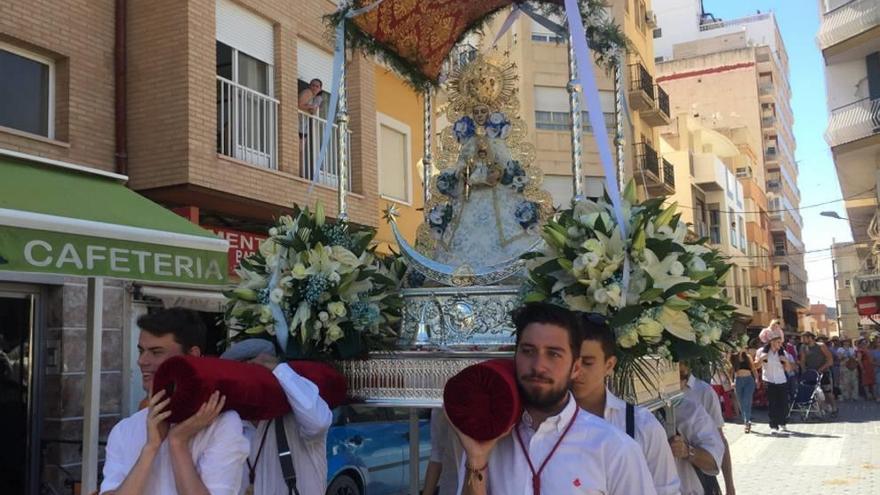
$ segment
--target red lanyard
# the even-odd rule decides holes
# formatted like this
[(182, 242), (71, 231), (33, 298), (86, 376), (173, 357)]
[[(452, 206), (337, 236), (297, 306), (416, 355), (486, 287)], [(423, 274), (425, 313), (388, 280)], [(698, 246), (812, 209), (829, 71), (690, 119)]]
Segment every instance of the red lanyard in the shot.
[(560, 437), (541, 465), (537, 472), (536, 472), (532, 462), (521, 438), (518, 425), (515, 428), (516, 437), (519, 445), (528, 463), (532, 476), (533, 495), (541, 495), (541, 483), (540, 478), (543, 470), (555, 453), (565, 437), (574, 424), (579, 412), (578, 407), (575, 406), (574, 414)]

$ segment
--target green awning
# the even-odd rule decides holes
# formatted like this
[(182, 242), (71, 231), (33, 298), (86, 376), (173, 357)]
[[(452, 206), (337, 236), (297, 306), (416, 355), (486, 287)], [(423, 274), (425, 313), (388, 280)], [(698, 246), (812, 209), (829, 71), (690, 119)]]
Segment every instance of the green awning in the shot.
[(96, 173), (75, 166), (51, 165), (23, 159), (0, 156), (0, 271), (30, 272), (95, 277), (110, 277), (142, 281), (204, 285), (222, 285), (226, 283), (228, 242), (127, 188), (123, 183), (124, 177), (106, 173)]

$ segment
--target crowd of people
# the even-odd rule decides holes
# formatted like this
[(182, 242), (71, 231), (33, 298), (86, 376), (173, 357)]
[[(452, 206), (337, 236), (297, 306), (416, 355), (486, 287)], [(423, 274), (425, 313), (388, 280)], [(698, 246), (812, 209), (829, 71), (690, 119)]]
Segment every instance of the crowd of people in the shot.
[[(490, 441), (477, 441), (457, 429), (438, 408), (431, 416), (432, 452), (424, 487), (424, 494), (595, 493), (618, 494), (707, 495), (736, 493), (720, 398), (711, 384), (697, 378), (686, 363), (678, 363), (683, 396), (675, 402), (668, 419), (617, 397), (608, 386), (619, 356), (614, 334), (601, 315), (577, 313), (551, 304), (530, 303), (515, 311), (516, 343), (514, 356), (515, 380), (524, 411), (507, 433)], [(220, 358), (250, 362), (270, 369), (283, 390), (292, 411), (281, 418), (251, 423), (224, 407), (226, 399), (216, 391), (191, 418), (169, 425), (170, 401), (163, 391), (153, 391), (152, 382), (160, 365), (172, 356), (204, 354), (205, 328), (200, 316), (190, 311), (174, 307), (140, 317), (138, 348), (144, 390), (150, 395), (141, 410), (115, 425), (108, 440), (100, 494), (274, 494), (324, 495), (327, 475), (326, 437), (333, 416), (316, 385), (279, 360), (273, 344), (264, 340), (245, 340), (230, 347)], [(774, 322), (759, 335), (755, 345), (730, 355), (728, 379), (747, 434), (752, 430), (751, 404), (763, 393), (769, 409), (769, 425), (773, 433), (785, 432), (789, 404), (798, 374), (814, 370), (820, 377), (829, 414), (836, 411), (836, 400), (879, 400), (880, 339), (847, 340), (818, 338), (807, 332), (799, 340), (786, 339), (778, 322)]]
[[(618, 361), (614, 335), (602, 316), (576, 313), (554, 305), (532, 302), (515, 311), (516, 347), (514, 355), (515, 379), (523, 407), (520, 418), (507, 434), (487, 442), (475, 441), (456, 429), (439, 409), (432, 416), (432, 455), (424, 486), (424, 494), (605, 493), (610, 495), (653, 494), (721, 494), (720, 476), (728, 494), (735, 494), (728, 446), (723, 433), (720, 403), (710, 384), (696, 378), (683, 362), (679, 369), (683, 394), (665, 425), (655, 415), (614, 395), (607, 385)], [(144, 390), (150, 394), (141, 410), (116, 424), (109, 435), (100, 494), (192, 494), (323, 495), (327, 488), (326, 436), (333, 416), (316, 385), (280, 361), (271, 342), (247, 339), (230, 347), (220, 358), (250, 362), (270, 369), (283, 390), (292, 411), (279, 419), (251, 422), (242, 419), (235, 410), (224, 410), (226, 398), (216, 391), (191, 418), (169, 425), (170, 401), (163, 391), (153, 391), (152, 382), (161, 364), (173, 356), (204, 354), (205, 326), (196, 313), (175, 307), (140, 317), (138, 348)]]
[[(810, 331), (786, 337), (778, 320), (773, 320), (749, 346), (731, 354), (728, 371), (712, 380), (723, 396), (728, 395), (744, 426), (744, 431), (750, 434), (752, 427), (752, 405), (768, 406), (769, 412), (771, 433), (785, 432), (789, 406), (796, 397), (799, 383), (806, 377), (818, 377), (821, 392), (818, 406), (821, 414), (831, 417), (838, 415), (838, 401), (880, 401), (880, 336), (873, 335), (857, 339), (817, 336)], [(735, 385), (725, 387), (728, 380)]]

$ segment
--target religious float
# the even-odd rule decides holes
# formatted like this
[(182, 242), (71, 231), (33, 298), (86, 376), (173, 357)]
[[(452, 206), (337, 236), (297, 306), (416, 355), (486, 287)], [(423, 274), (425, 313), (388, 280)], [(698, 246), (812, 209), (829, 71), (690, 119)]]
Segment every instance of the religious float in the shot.
[[(711, 365), (720, 361), (728, 336), (732, 308), (721, 292), (728, 265), (718, 253), (690, 236), (675, 207), (660, 198), (638, 200), (634, 186), (623, 181), (623, 72), (619, 61), (622, 36), (606, 22), (599, 2), (549, 1), (544, 2), (423, 0), (382, 0), (345, 3), (330, 20), (337, 36), (329, 124), (347, 125), (344, 52), (349, 47), (377, 55), (425, 93), (424, 219), (413, 245), (398, 231), (393, 205), (386, 212), (401, 254), (383, 257), (371, 248), (373, 232), (346, 222), (346, 131), (338, 132), (340, 143), (328, 143), (331, 132), (325, 132), (316, 169), (332, 144), (339, 150), (338, 219), (326, 219), (321, 204), (280, 219), (257, 255), (241, 263), (241, 285), (228, 293), (227, 323), (235, 339), (255, 336), (275, 341), (289, 359), (321, 359), (331, 361), (346, 376), (349, 400), (377, 406), (440, 407), (446, 382), (468, 366), (513, 354), (514, 339), (510, 311), (527, 301), (549, 301), (576, 310), (605, 314), (613, 328), (622, 354), (613, 386), (621, 396), (655, 410), (667, 407), (681, 391), (675, 359)], [(515, 67), (502, 57), (482, 53), (446, 74), (441, 69), (456, 43), (498, 11), (514, 5), (505, 27), (522, 12), (569, 40), (573, 201), (567, 208), (556, 210), (542, 184), (542, 171), (533, 165), (536, 153), (519, 112)], [(615, 140), (596, 132), (598, 154), (606, 176), (606, 196), (594, 201), (583, 197), (581, 97), (589, 109), (600, 107), (592, 61), (598, 58), (616, 75), (618, 120)], [(433, 98), (441, 90), (446, 98), (445, 117), (449, 124), (435, 141)], [(606, 129), (602, 112), (587, 112), (593, 129)], [(542, 14), (550, 12), (567, 21), (563, 27)], [(429, 19), (447, 19), (442, 28)], [(610, 143), (616, 143), (618, 160), (614, 159)]]

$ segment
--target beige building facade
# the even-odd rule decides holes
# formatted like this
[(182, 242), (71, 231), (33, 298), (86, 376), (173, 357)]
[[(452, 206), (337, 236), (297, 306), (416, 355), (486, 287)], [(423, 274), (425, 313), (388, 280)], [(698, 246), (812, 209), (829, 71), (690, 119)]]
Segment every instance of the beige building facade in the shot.
[[(859, 337), (863, 329), (862, 324), (862, 317), (859, 316), (853, 290), (856, 277), (869, 271), (867, 265), (862, 261), (864, 257), (863, 253), (867, 251), (867, 245), (848, 242), (832, 243), (832, 262), (838, 326), (841, 337), (852, 338)], [(865, 322), (870, 324), (870, 319)]]
[[(733, 168), (749, 203), (747, 225), (748, 258), (755, 271), (750, 277), (750, 284), (758, 293), (753, 309), (756, 313), (751, 326), (755, 328), (765, 325), (773, 318), (782, 317), (790, 328), (798, 328), (798, 310), (807, 307), (806, 286), (807, 277), (803, 259), (804, 245), (802, 239), (803, 221), (799, 213), (800, 193), (797, 184), (797, 165), (795, 159), (787, 59), (775, 19), (771, 13), (728, 21), (719, 21), (705, 17), (698, 2), (687, 0), (659, 0), (655, 5), (661, 35), (658, 39), (658, 82), (670, 94), (672, 114), (685, 113), (731, 138), (744, 152), (744, 157)], [(694, 9), (694, 17), (672, 15), (672, 9)], [(765, 267), (768, 260), (773, 264), (772, 274)]]

